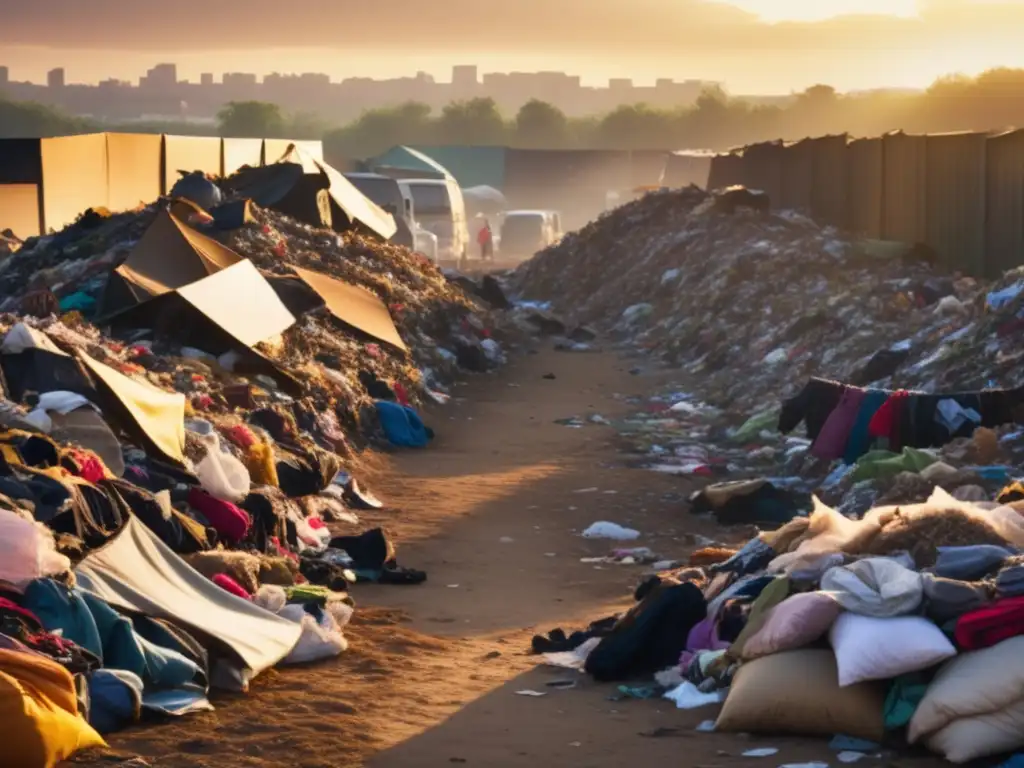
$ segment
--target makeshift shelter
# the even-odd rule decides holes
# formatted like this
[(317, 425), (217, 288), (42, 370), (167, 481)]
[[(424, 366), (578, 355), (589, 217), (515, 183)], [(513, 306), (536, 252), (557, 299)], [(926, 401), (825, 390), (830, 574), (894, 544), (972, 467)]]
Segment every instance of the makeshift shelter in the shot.
[(120, 311), (199, 280), (243, 260), (240, 256), (225, 246), (191, 228), (168, 210), (160, 213), (135, 247), (126, 262), (114, 270), (109, 279), (100, 303), (100, 317)]
[(252, 677), (281, 661), (296, 646), (302, 630), (300, 625), (278, 617), (249, 601), (230, 594), (189, 566), (133, 515), (122, 530), (104, 547), (89, 554), (75, 570), (79, 587), (121, 610), (178, 623), (197, 636), (203, 644), (218, 651), (211, 675), (211, 685), (244, 691)]
[(393, 217), (368, 199), (334, 168), (293, 145), (278, 161), (263, 167), (243, 169), (227, 182), (238, 194), (249, 198), (262, 207), (271, 208), (312, 226), (330, 228), (340, 232), (352, 229), (364, 231), (386, 240), (391, 238), (397, 230)]
[(373, 337), (407, 352), (407, 346), (401, 338), (386, 306), (381, 300), (369, 291), (361, 287), (348, 284), (327, 275), (311, 270), (295, 267), (296, 274), (323, 299), (329, 312), (339, 321)]

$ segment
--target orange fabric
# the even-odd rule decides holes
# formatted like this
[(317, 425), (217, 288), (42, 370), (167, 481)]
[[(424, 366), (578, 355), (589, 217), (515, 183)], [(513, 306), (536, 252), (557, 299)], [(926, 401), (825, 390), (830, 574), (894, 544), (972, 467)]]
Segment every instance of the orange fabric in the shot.
[(49, 768), (70, 757), (80, 749), (107, 746), (101, 736), (78, 714), (76, 695), (72, 675), (57, 663), (41, 655), (0, 649), (0, 744), (0, 764), (27, 768)]

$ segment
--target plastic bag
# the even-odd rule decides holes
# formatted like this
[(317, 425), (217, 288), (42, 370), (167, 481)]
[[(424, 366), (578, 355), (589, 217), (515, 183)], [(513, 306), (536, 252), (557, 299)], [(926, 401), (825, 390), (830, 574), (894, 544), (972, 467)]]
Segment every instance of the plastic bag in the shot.
[(215, 432), (201, 435), (200, 439), (207, 449), (206, 455), (196, 466), (195, 473), (205, 491), (216, 498), (238, 504), (248, 495), (251, 485), (249, 472), (243, 463), (232, 455), (222, 450), (219, 435)]
[(0, 510), (0, 579), (21, 585), (36, 579), (60, 574), (70, 570), (71, 564), (67, 557), (58, 553), (52, 533), (42, 524), (27, 520), (8, 510)]
[(347, 640), (342, 633), (332, 613), (328, 611), (323, 611), (319, 622), (300, 605), (289, 604), (278, 613), (281, 617), (302, 624), (302, 633), (297, 644), (284, 660), (284, 664), (306, 663), (334, 657), (346, 650), (348, 646)]

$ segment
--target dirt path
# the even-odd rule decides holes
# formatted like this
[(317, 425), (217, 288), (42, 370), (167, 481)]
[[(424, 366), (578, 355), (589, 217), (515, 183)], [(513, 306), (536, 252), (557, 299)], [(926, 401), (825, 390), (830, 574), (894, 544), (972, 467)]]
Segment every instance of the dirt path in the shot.
[[(120, 757), (142, 756), (153, 766), (270, 766), (407, 768), (459, 764), (496, 767), (665, 765), (714, 766), (782, 764), (834, 759), (823, 742), (799, 742), (695, 733), (697, 723), (715, 716), (714, 708), (680, 713), (668, 701), (611, 701), (615, 687), (597, 685), (580, 675), (576, 689), (558, 690), (545, 683), (573, 675), (541, 666), (526, 653), (531, 635), (558, 626), (574, 628), (627, 606), (641, 567), (584, 564), (580, 558), (607, 554), (609, 543), (583, 540), (578, 533), (595, 520), (610, 520), (644, 532), (638, 543), (670, 558), (689, 551), (687, 533), (699, 531), (681, 503), (687, 488), (677, 479), (619, 467), (613, 428), (593, 425), (575, 429), (553, 423), (557, 419), (594, 412), (610, 417), (630, 412), (621, 396), (651, 392), (659, 377), (629, 375), (631, 364), (610, 354), (570, 355), (546, 351), (526, 358), (496, 376), (479, 377), (458, 390), (458, 400), (428, 418), (440, 437), (430, 449), (384, 458), (371, 485), (395, 510), (365, 517), (364, 523), (386, 525), (399, 543), (399, 562), (430, 573), (424, 586), (358, 588), (356, 621), (348, 633), (352, 648), (335, 662), (273, 671), (259, 679), (248, 697), (217, 698), (217, 712), (115, 734), (111, 743)], [(736, 757), (755, 745), (780, 747), (779, 755), (759, 760)], [(547, 692), (540, 699), (515, 694), (525, 688)]]

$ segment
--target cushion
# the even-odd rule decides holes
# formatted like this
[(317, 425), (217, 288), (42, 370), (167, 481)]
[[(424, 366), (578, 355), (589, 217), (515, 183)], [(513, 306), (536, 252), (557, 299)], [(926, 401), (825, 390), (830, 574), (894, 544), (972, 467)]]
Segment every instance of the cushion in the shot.
[(830, 638), (837, 660), (839, 684), (844, 687), (868, 680), (884, 680), (929, 668), (956, 655), (955, 647), (936, 625), (921, 617), (877, 618), (844, 612), (831, 627)]
[(716, 731), (731, 732), (787, 733), (802, 735), (833, 735), (838, 733), (873, 741), (880, 741), (884, 734), (883, 710), (886, 688), (874, 683), (865, 683), (843, 688), (839, 686), (835, 658), (830, 650), (802, 649), (764, 657), (745, 664), (738, 671), (716, 724)]
[(819, 591), (792, 595), (769, 611), (762, 627), (747, 640), (742, 653), (743, 659), (750, 660), (783, 651), (799, 649), (816, 641), (827, 632), (841, 612), (841, 608), (835, 600)]
[(847, 611), (868, 616), (889, 617), (913, 613), (922, 604), (923, 590), (921, 575), (901, 565), (894, 560), (885, 558), (867, 558), (848, 565), (831, 569), (821, 579), (821, 589), (831, 594)]
[(980, 758), (1014, 751), (1024, 747), (1024, 698), (1005, 708), (989, 714), (955, 720), (925, 740), (928, 748), (954, 763), (964, 763)]
[(955, 720), (978, 717), (998, 712), (1024, 699), (1024, 637), (1015, 637), (986, 649), (963, 654), (945, 664), (938, 672), (909, 724), (908, 739), (912, 744), (942, 729)]

